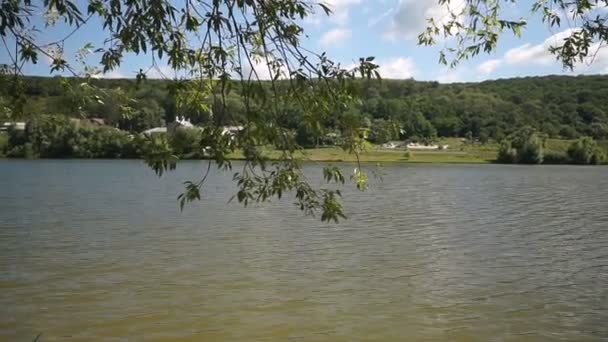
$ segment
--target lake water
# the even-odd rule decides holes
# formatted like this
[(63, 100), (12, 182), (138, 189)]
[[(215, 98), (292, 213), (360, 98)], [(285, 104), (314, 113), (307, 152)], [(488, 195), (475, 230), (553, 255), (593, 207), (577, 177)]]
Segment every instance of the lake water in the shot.
[[(277, 340), (334, 341), (372, 340), (385, 341), (608, 341), (608, 167), (539, 167), (484, 165), (384, 165), (382, 182), (377, 178), (366, 193), (351, 191), (346, 204), (349, 220), (332, 226), (303, 215), (288, 200), (250, 208), (226, 203), (235, 190), (228, 174), (214, 173), (204, 193), (205, 199), (180, 212), (175, 198), (182, 188), (181, 182), (201, 175), (203, 163), (181, 163), (177, 171), (159, 179), (139, 161), (0, 161), (0, 341), (31, 341), (41, 332), (41, 341), (134, 341), (270, 341)], [(318, 167), (310, 165), (307, 172), (319, 173)]]

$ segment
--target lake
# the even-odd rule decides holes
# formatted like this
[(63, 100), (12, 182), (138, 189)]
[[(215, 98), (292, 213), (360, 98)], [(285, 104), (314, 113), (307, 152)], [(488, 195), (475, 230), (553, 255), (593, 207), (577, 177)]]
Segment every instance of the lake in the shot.
[[(180, 182), (201, 176), (204, 163), (186, 162), (160, 180), (139, 161), (0, 160), (0, 341), (31, 341), (42, 332), (40, 341), (135, 341), (269, 341), (278, 340), (333, 341), (373, 340), (384, 341), (608, 341), (608, 167), (465, 165), (385, 165), (366, 193), (348, 190), (346, 206), (349, 219), (339, 224), (325, 224), (304, 215), (287, 200), (246, 208), (227, 202), (234, 193), (231, 175), (214, 171), (203, 194), (204, 199), (180, 211), (175, 198), (183, 188)], [(312, 175), (320, 174), (320, 167), (311, 164), (305, 170)]]

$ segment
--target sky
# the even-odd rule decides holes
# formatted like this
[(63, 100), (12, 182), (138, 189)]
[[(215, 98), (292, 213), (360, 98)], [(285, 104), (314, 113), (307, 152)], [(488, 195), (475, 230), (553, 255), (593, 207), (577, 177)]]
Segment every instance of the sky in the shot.
[[(308, 37), (302, 44), (317, 52), (325, 51), (333, 60), (341, 62), (345, 66), (353, 64), (361, 57), (374, 56), (383, 78), (401, 79), (432, 80), (443, 83), (460, 82), (474, 82), (492, 79), (552, 74), (608, 74), (608, 48), (599, 50), (592, 63), (578, 64), (574, 71), (565, 70), (548, 51), (548, 47), (555, 44), (573, 28), (565, 19), (561, 28), (550, 28), (540, 20), (539, 16), (530, 13), (532, 0), (521, 0), (514, 4), (505, 4), (505, 13), (512, 19), (525, 18), (529, 24), (519, 39), (508, 33), (504, 34), (495, 52), (491, 54), (481, 54), (468, 61), (461, 62), (457, 67), (451, 69), (440, 64), (438, 59), (440, 48), (451, 41), (443, 40), (438, 46), (426, 47), (417, 45), (417, 36), (425, 29), (427, 17), (445, 18), (445, 10), (434, 0), (324, 0), (334, 12), (329, 17), (320, 12), (305, 19), (302, 24)], [(91, 22), (71, 37), (66, 46), (66, 55), (74, 54), (76, 50), (86, 42), (100, 42), (105, 36), (99, 29), (99, 23)], [(120, 68), (103, 76), (109, 78), (133, 77), (140, 68), (146, 69), (150, 64), (150, 58), (144, 56), (127, 55)], [(52, 28), (44, 29), (38, 34), (39, 41), (48, 42), (65, 35), (66, 28), (60, 24)], [(32, 75), (49, 75), (48, 61), (43, 58), (38, 64), (25, 66), (24, 73)], [(160, 72), (172, 77), (172, 71), (166, 66), (161, 66), (160, 70), (151, 70), (150, 77), (159, 77)], [(6, 48), (0, 49), (0, 63), (10, 62)], [(457, 5), (465, 0), (452, 0), (452, 4)], [(45, 27), (41, 21), (38, 27)]]

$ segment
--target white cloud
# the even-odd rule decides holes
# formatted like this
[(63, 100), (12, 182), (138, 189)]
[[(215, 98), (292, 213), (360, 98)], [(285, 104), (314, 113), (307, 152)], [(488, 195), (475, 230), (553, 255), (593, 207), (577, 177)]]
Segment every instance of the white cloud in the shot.
[(393, 79), (405, 79), (412, 78), (416, 73), (416, 67), (414, 62), (412, 58), (405, 58), (401, 57), (399, 58), (395, 58), (379, 62), (380, 67), (379, 72), (382, 78)]
[(554, 55), (550, 53), (549, 48), (560, 44), (563, 40), (571, 35), (576, 29), (568, 29), (553, 35), (546, 39), (543, 43), (535, 45), (528, 43), (510, 50), (505, 53), (504, 57), (506, 64), (516, 65), (525, 64), (548, 65), (556, 62), (556, 59)]
[(529, 43), (520, 46), (512, 49), (506, 52), (504, 57), (507, 64), (515, 65), (524, 63), (529, 64), (540, 64), (545, 65), (551, 63), (551, 57), (549, 53), (545, 47), (541, 44), (537, 45), (533, 45)]
[(457, 69), (443, 68), (439, 73), (437, 77), (436, 78), (437, 81), (441, 83), (453, 83), (464, 82), (463, 73), (461, 69)]
[(590, 46), (589, 53), (589, 57), (585, 60), (583, 64), (576, 67), (575, 68), (574, 72), (583, 73), (593, 73), (608, 74), (608, 47), (603, 46), (599, 43), (595, 43)]
[(489, 60), (484, 62), (477, 67), (477, 72), (484, 76), (491, 74), (494, 70), (495, 70), (502, 64), (502, 60), (498, 59), (491, 59)]
[(462, 9), (466, 0), (453, 0), (449, 2), (449, 6), (440, 4), (436, 1), (426, 0), (399, 0), (398, 8), (393, 18), (389, 28), (385, 35), (388, 39), (395, 40), (401, 38), (412, 40), (417, 39), (418, 35), (423, 32), (428, 25), (427, 18), (434, 18), (436, 24), (440, 26), (448, 22), (451, 18), (449, 12)]
[[(243, 67), (243, 76), (246, 80), (250, 77), (253, 79), (259, 78), (261, 80), (269, 80), (273, 78), (276, 74), (275, 66), (273, 64), (274, 58), (270, 57), (266, 58), (260, 57), (256, 57), (252, 59), (253, 67), (253, 73), (251, 66), (247, 65)], [(289, 75), (289, 70), (285, 65), (281, 65), (279, 71), (280, 74), (278, 78), (281, 79), (286, 79)], [(237, 78), (241, 76), (233, 75)], [(269, 69), (269, 63), (271, 64)]]
[(156, 66), (151, 68), (146, 74), (147, 78), (158, 79), (162, 79), (167, 78), (171, 79), (177, 76), (177, 72), (171, 67), (168, 65), (158, 65)]
[(326, 48), (336, 44), (342, 43), (347, 40), (351, 37), (351, 30), (341, 28), (337, 28), (324, 33), (320, 38), (319, 43), (321, 47)]
[[(535, 44), (527, 43), (515, 48), (508, 50), (504, 55), (502, 59), (494, 59), (486, 61), (477, 67), (477, 71), (484, 76), (490, 74), (499, 66), (505, 64), (513, 66), (531, 65), (540, 66), (545, 66), (562, 65), (549, 50), (550, 47), (560, 45), (564, 40), (577, 30), (575, 29), (567, 29), (549, 37), (539, 44)], [(599, 43), (593, 43), (589, 49), (589, 56), (576, 65), (572, 73), (577, 74), (599, 73), (608, 74), (608, 48), (604, 47)], [(567, 70), (563, 71), (567, 73), (571, 72)]]

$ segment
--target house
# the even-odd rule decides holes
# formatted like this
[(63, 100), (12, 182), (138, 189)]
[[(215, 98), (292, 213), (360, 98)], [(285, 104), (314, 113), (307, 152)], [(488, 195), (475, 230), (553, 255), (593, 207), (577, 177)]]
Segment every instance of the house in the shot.
[(410, 143), (405, 146), (409, 149), (414, 150), (443, 150), (448, 149), (449, 145), (438, 145), (432, 144), (428, 145), (416, 143)]
[(244, 127), (242, 126), (223, 126), (222, 129), (222, 135), (227, 135), (234, 136), (238, 134), (240, 132), (244, 130)]
[(193, 128), (195, 127), (189, 120), (184, 117), (181, 117), (177, 116), (175, 121), (168, 124), (166, 128), (166, 132), (172, 133), (179, 128)]
[(101, 126), (102, 126), (106, 125), (105, 120), (106, 119), (95, 117), (91, 117), (93, 118), (89, 118), (85, 120), (92, 124), (94, 125)]
[(5, 122), (1, 125), (0, 126), (0, 131), (7, 131), (12, 128), (12, 129), (16, 130), (21, 131), (25, 130), (26, 126), (26, 123), (24, 122)]
[(156, 128), (149, 129), (143, 132), (145, 134), (151, 135), (152, 134), (163, 133), (167, 133), (167, 127), (154, 127)]
[(382, 145), (383, 148), (392, 149), (400, 148), (405, 147), (405, 143), (401, 141), (390, 141)]
[(339, 142), (341, 138), (341, 134), (340, 134), (336, 132), (332, 132), (325, 134), (323, 138), (322, 139), (322, 144), (325, 145), (337, 145)]
[(357, 131), (356, 131), (359, 137), (359, 138), (368, 140), (367, 139), (369, 138), (370, 129), (368, 128), (358, 128)]

